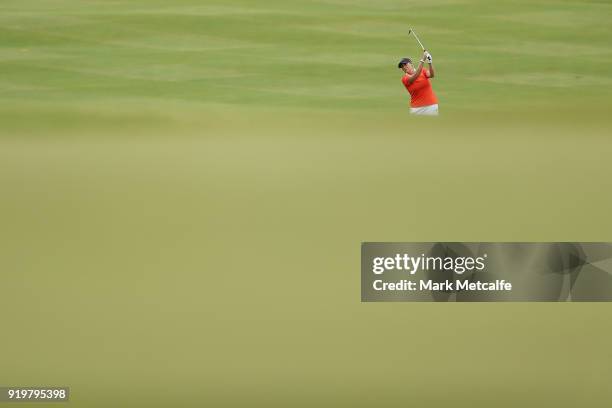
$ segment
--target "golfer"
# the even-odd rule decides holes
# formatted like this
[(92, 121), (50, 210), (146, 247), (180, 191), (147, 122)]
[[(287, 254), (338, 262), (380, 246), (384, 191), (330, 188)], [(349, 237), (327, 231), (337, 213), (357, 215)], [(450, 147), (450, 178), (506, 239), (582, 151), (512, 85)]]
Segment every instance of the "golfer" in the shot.
[[(411, 58), (402, 58), (397, 67), (405, 73), (402, 78), (402, 82), (411, 96), (411, 106), (410, 113), (416, 115), (421, 115), (438, 116), (438, 101), (431, 85), (430, 80), (435, 74), (431, 54), (425, 50), (423, 56), (415, 70)], [(426, 61), (429, 66), (428, 70), (423, 68)]]

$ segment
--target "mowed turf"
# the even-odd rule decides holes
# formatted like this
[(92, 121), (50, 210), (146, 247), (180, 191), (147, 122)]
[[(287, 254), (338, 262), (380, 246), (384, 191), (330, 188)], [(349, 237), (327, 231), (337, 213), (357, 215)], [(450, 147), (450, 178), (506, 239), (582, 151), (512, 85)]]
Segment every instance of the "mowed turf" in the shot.
[[(3, 1), (0, 5), (0, 171), (2, 226), (0, 305), (3, 319), (0, 385), (71, 385), (73, 407), (243, 407), (367, 407), (428, 406), (487, 407), (548, 406), (605, 406), (611, 400), (609, 363), (610, 307), (606, 304), (360, 304), (360, 242), (365, 241), (612, 241), (609, 119), (612, 57), (611, 3), (590, 1), (295, 1)], [(433, 80), (443, 115), (433, 121), (408, 116), (408, 97), (399, 80), (398, 57), (418, 55), (418, 47), (406, 33), (412, 26), (431, 50), (439, 76)]]
[(402, 56), (418, 57), (418, 47), (407, 31), (414, 26), (434, 56), (439, 76), (435, 85), (445, 112), (490, 110), (575, 108), (608, 106), (612, 77), (608, 68), (612, 60), (612, 34), (607, 23), (612, 15), (611, 4), (599, 1), (505, 1), (492, 3), (487, 1), (278, 1), (177, 1), (170, 3), (163, 1), (5, 1), (1, 4), (0, 31), (2, 42), (0, 50), (2, 102), (9, 105), (60, 103), (81, 106), (107, 104), (114, 106), (136, 99), (150, 105), (170, 100), (202, 105), (217, 104), (251, 107), (291, 107), (308, 109), (375, 110), (396, 114), (406, 108), (407, 96), (399, 83), (396, 62)]

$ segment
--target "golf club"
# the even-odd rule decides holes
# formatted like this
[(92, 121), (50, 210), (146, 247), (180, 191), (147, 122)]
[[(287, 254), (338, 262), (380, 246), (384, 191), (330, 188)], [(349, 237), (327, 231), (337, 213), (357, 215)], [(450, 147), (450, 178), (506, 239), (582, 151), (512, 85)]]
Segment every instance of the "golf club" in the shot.
[(413, 29), (409, 29), (409, 35), (412, 34), (421, 47), (424, 52), (425, 50), (425, 48), (414, 31)]

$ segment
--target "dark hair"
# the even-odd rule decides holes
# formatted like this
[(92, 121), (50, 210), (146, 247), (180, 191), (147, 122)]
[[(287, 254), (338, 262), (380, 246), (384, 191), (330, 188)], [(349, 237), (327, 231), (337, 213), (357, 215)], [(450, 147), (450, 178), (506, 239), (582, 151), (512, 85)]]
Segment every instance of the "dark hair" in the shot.
[(412, 60), (410, 58), (406, 57), (403, 57), (398, 64), (398, 68), (402, 68), (405, 65), (409, 63), (412, 63)]

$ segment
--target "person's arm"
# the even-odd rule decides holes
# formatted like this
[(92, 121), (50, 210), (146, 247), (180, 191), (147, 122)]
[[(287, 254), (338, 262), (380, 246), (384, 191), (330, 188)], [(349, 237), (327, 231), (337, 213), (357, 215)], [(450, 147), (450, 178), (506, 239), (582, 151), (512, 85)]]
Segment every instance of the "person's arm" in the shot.
[(413, 74), (408, 78), (408, 85), (412, 84), (419, 76), (421, 73), (423, 68), (424, 62), (424, 60), (420, 60), (419, 64), (417, 68)]
[(434, 78), (435, 74), (433, 63), (433, 58), (432, 60), (431, 54), (427, 53), (426, 61), (427, 61), (429, 66), (428, 73), (428, 78)]

